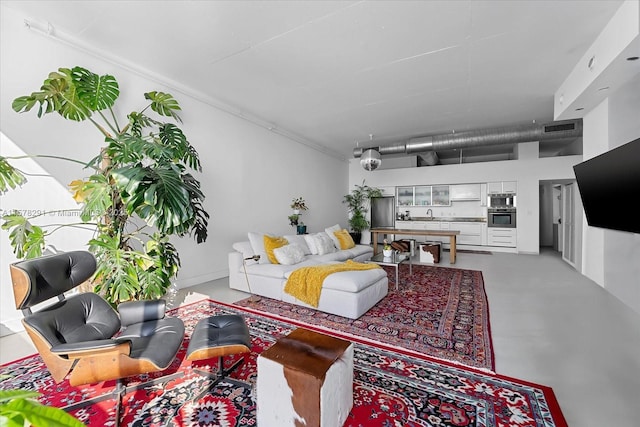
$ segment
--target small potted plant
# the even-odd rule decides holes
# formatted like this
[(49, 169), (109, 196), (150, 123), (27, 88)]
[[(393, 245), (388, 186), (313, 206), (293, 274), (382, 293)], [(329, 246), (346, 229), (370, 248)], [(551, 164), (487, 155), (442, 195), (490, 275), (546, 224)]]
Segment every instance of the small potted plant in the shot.
[(291, 208), (293, 209), (294, 213), (295, 214), (299, 214), (301, 211), (308, 210), (308, 208), (305, 201), (303, 197), (293, 198), (292, 201)]
[(390, 244), (388, 243), (387, 239), (384, 239), (383, 242), (383, 256), (386, 257), (391, 257), (392, 253), (392, 248)]
[(289, 221), (291, 226), (297, 226), (299, 222), (300, 215), (295, 213), (293, 214), (288, 216)]

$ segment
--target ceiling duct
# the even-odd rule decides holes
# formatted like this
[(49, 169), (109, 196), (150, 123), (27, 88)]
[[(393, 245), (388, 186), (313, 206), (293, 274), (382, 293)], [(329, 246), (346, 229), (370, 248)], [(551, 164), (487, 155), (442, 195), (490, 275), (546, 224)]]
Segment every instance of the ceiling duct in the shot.
[[(386, 155), (413, 154), (434, 152), (435, 159), (437, 163), (437, 151), (441, 151), (457, 149), (538, 141), (558, 140), (581, 137), (583, 128), (581, 119), (559, 121), (543, 124), (536, 124), (502, 128), (494, 128), (431, 136), (410, 139), (407, 143), (397, 143), (385, 146), (354, 149), (354, 157), (359, 158), (366, 149), (375, 148), (382, 156)], [(428, 164), (433, 164), (434, 157), (430, 157)]]

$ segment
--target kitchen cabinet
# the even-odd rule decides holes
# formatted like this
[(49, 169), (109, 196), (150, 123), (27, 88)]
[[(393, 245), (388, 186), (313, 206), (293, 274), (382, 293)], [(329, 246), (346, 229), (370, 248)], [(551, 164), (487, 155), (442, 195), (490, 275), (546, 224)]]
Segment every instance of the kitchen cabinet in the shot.
[(433, 186), (429, 185), (421, 185), (419, 186), (405, 186), (397, 187), (396, 194), (397, 206), (401, 207), (406, 206), (450, 206), (449, 185), (437, 185)]
[(487, 190), (488, 194), (497, 194), (508, 193), (515, 194), (517, 191), (517, 181), (501, 181), (499, 182), (491, 182), (487, 183)]
[(432, 186), (415, 186), (415, 193), (414, 206), (432, 206)]
[[(481, 246), (485, 243), (486, 229), (486, 223), (478, 222), (435, 221), (396, 221), (395, 225), (397, 229), (428, 230), (457, 230), (461, 232), (457, 237), (457, 243), (461, 244)], [(425, 236), (424, 240), (449, 244), (449, 238), (445, 236)], [(411, 238), (411, 236), (404, 236), (396, 235), (395, 239)]]
[(432, 186), (432, 199), (431, 206), (450, 206), (450, 194), (449, 185), (438, 185), (436, 186)]
[(482, 183), (481, 185), (480, 183), (480, 206), (485, 207), (486, 207), (488, 203), (487, 192), (487, 185), (486, 183)]
[(463, 222), (449, 222), (450, 229), (459, 230), (460, 234), (457, 238), (457, 243), (463, 245), (475, 245), (479, 246), (482, 245), (483, 223)]
[(397, 192), (396, 200), (398, 206), (414, 206), (414, 186), (408, 186), (406, 187), (397, 187), (396, 194)]
[(489, 227), (487, 234), (487, 242), (488, 246), (511, 247), (516, 247), (516, 236), (517, 236), (515, 228), (501, 228)]
[(457, 184), (455, 185), (450, 185), (450, 201), (460, 201), (481, 200), (481, 184)]

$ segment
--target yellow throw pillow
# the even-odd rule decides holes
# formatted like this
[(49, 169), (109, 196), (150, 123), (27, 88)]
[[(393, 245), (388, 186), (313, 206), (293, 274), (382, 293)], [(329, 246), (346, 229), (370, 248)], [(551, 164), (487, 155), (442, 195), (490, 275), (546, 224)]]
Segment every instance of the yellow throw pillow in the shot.
[(269, 260), (273, 264), (279, 264), (275, 255), (273, 251), (277, 248), (287, 245), (288, 241), (283, 237), (275, 237), (264, 235), (264, 243), (265, 251)]
[(343, 229), (338, 231), (334, 231), (334, 234), (338, 240), (340, 245), (340, 249), (343, 250), (349, 249), (355, 247), (355, 243), (351, 236), (346, 229)]

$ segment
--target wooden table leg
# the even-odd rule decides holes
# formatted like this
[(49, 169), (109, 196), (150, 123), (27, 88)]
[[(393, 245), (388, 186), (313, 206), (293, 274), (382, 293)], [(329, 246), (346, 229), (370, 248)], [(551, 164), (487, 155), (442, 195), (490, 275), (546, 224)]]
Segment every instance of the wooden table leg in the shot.
[(456, 235), (451, 235), (450, 238), (450, 262), (451, 264), (455, 264), (456, 260)]
[(377, 251), (378, 237), (378, 232), (375, 232), (374, 230), (373, 235), (373, 255), (376, 255)]

